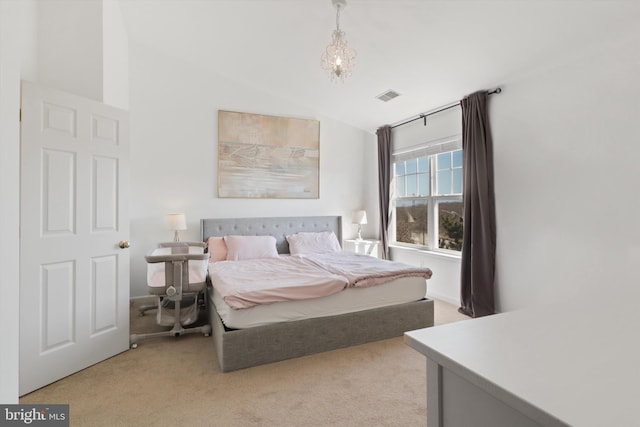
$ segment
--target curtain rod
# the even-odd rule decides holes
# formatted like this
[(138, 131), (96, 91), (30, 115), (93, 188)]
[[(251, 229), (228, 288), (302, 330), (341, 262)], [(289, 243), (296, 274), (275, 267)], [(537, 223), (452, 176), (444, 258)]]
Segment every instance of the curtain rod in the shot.
[[(431, 112), (425, 114), (421, 114), (417, 117), (408, 120), (403, 122), (396, 125), (391, 126), (392, 129), (412, 122), (420, 119), (424, 119), (424, 124), (426, 127), (426, 117), (442, 112), (460, 105), (459, 102), (453, 104), (443, 107)], [(501, 88), (500, 87), (488, 92), (488, 95), (497, 94), (501, 93)]]

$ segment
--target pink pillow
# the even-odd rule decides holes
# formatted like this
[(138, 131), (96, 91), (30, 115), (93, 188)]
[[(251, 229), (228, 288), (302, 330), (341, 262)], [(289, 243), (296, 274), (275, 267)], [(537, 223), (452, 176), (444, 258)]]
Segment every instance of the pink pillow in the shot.
[(210, 262), (215, 262), (222, 261), (227, 259), (227, 246), (225, 242), (223, 237), (209, 237), (207, 241), (208, 249), (210, 256)]
[(227, 248), (227, 260), (243, 260), (263, 258), (277, 258), (276, 239), (272, 236), (231, 236), (224, 237)]
[(326, 231), (324, 232), (299, 232), (293, 235), (285, 236), (288, 242), (291, 255), (302, 255), (316, 253), (336, 252), (342, 250), (334, 232), (330, 231)]

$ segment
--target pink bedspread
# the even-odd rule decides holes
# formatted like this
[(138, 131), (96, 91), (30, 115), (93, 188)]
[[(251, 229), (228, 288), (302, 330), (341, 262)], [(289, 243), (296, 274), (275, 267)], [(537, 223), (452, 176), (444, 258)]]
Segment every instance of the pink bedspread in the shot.
[(336, 274), (330, 273), (305, 259), (291, 256), (282, 256), (277, 258), (231, 261), (222, 261), (209, 264), (209, 272), (213, 284), (224, 300), (231, 308), (236, 309), (248, 308), (260, 304), (267, 304), (281, 301), (300, 300), (327, 296), (344, 290), (348, 284), (347, 278)]
[(350, 287), (368, 287), (382, 284), (403, 277), (423, 277), (428, 280), (433, 275), (431, 270), (427, 268), (421, 268), (398, 262), (379, 259), (369, 256), (346, 251), (334, 252), (307, 255), (303, 257), (318, 266), (327, 271), (347, 278)]

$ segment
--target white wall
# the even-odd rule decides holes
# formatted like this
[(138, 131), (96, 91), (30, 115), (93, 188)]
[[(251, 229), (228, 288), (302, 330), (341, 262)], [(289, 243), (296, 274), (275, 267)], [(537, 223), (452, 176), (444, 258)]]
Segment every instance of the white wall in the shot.
[(390, 246), (390, 256), (392, 260), (401, 262), (416, 266), (427, 267), (431, 269), (433, 273), (432, 278), (427, 281), (427, 296), (431, 298), (436, 298), (454, 305), (459, 306), (460, 302), (460, 258), (459, 256), (423, 251), (396, 246)]
[(2, 276), (0, 283), (0, 339), (2, 349), (0, 353), (0, 404), (18, 404), (19, 336), (18, 320), (19, 316), (19, 197), (20, 131), (19, 115), (20, 105), (20, 79), (36, 80), (36, 34), (37, 10), (33, 1), (0, 1), (0, 139), (2, 152), (0, 156), (0, 198), (2, 205), (0, 212), (0, 269)]
[(56, 0), (56, 1), (38, 1), (39, 25), (38, 47), (39, 51), (40, 83), (44, 85), (103, 102), (103, 6), (101, 0)]
[(38, 1), (38, 49), (39, 83), (51, 87), (124, 109), (128, 108), (129, 87), (128, 82), (128, 40), (118, 0), (58, 0), (56, 1)]
[(127, 110), (129, 105), (129, 64), (128, 39), (120, 7), (120, 3), (116, 0), (102, 0), (102, 7), (102, 76), (102, 87), (103, 97), (102, 101), (106, 104), (118, 107)]
[[(173, 239), (173, 232), (166, 228), (165, 215), (171, 212), (185, 212), (189, 229), (181, 233), (181, 240), (199, 240), (199, 219), (203, 218), (317, 215), (343, 215), (343, 237), (353, 237), (357, 230), (350, 224), (351, 212), (357, 209), (377, 209), (377, 200), (370, 201), (364, 189), (368, 187), (372, 172), (370, 163), (365, 164), (375, 146), (373, 135), (318, 115), (313, 111), (229, 80), (196, 65), (162, 55), (137, 43), (130, 44), (131, 195), (131, 253), (132, 259), (131, 296), (146, 295), (146, 265), (143, 256), (159, 242)], [(312, 200), (272, 199), (221, 199), (217, 197), (217, 113), (219, 109), (264, 114), (315, 119), (320, 120), (320, 198)]]
[(502, 94), (492, 97), (490, 112), (494, 141), (497, 230), (497, 307), (502, 311), (589, 294), (615, 302), (618, 287), (637, 286), (637, 266), (640, 261), (640, 199), (637, 188), (640, 178), (640, 129), (638, 122), (640, 115), (640, 59), (640, 38), (593, 51), (578, 52), (553, 67), (533, 70), (504, 83)]

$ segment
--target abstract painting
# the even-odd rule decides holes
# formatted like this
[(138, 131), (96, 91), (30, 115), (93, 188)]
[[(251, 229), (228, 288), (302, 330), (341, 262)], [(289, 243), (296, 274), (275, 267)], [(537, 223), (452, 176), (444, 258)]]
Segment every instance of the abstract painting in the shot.
[(319, 198), (319, 139), (320, 123), (316, 120), (282, 117), (218, 110), (218, 196), (222, 198), (294, 198), (315, 199)]

